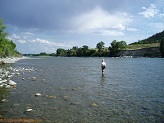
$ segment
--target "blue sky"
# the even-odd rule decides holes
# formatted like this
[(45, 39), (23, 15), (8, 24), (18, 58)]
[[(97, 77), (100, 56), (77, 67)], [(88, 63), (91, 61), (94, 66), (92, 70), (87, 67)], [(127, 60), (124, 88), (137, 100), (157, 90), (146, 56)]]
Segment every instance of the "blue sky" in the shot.
[(81, 47), (85, 44), (91, 48), (95, 48), (98, 42), (103, 41), (106, 47), (110, 46), (110, 44), (114, 39), (119, 41), (123, 40), (127, 42), (127, 44), (141, 40), (147, 38), (152, 35), (156, 33), (160, 32), (164, 30), (164, 0), (0, 0), (0, 18), (2, 18), (4, 22), (7, 27), (7, 31), (11, 34), (7, 37), (12, 40), (16, 43), (18, 51), (22, 53), (39, 53), (41, 52), (52, 53), (56, 52), (56, 49), (59, 48), (69, 49), (75, 46)]

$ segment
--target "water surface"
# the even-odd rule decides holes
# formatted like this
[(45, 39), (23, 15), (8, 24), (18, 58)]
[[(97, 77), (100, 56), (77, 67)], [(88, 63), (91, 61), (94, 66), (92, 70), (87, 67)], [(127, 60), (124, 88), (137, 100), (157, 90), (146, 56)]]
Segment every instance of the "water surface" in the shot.
[[(43, 122), (65, 123), (106, 123), (113, 122), (111, 123), (143, 122), (147, 123), (164, 122), (164, 59), (156, 58), (151, 59), (147, 58), (104, 58), (107, 65), (106, 73), (102, 76), (100, 66), (101, 62), (101, 58), (82, 58), (50, 57), (41, 57), (36, 59), (31, 59), (21, 60), (17, 63), (12, 65), (12, 67), (30, 68), (34, 68), (35, 72), (26, 72), (18, 77), (14, 77), (13, 79), (17, 84), (17, 88), (13, 89), (7, 90), (10, 94), (5, 95), (8, 102), (0, 104), (1, 117), (8, 118), (29, 118), (42, 119)], [(33, 108), (33, 112), (26, 112), (24, 111), (29, 108)], [(35, 97), (35, 93), (42, 93), (41, 97)], [(31, 81), (30, 77), (36, 77), (37, 81)], [(21, 79), (25, 77), (25, 81)]]

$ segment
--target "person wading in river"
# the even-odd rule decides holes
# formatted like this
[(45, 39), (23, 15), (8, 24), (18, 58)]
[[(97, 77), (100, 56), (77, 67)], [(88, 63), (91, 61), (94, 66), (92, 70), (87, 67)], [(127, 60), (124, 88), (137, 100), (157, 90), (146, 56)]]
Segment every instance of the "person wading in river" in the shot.
[(101, 65), (102, 73), (103, 75), (104, 73), (106, 68), (106, 64), (103, 58), (102, 61)]

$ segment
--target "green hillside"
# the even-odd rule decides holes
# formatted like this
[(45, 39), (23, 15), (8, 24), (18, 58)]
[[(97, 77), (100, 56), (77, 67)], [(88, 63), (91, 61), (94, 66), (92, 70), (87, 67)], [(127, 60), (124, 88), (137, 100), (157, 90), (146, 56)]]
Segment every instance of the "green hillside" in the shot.
[(160, 43), (152, 43), (150, 44), (131, 44), (126, 46), (125, 50), (134, 50), (146, 48), (155, 47), (160, 47)]
[(140, 41), (132, 43), (129, 45), (140, 44), (147, 44), (160, 43), (163, 39), (164, 41), (164, 29), (163, 31), (155, 34), (150, 37), (149, 37), (146, 39), (144, 39)]

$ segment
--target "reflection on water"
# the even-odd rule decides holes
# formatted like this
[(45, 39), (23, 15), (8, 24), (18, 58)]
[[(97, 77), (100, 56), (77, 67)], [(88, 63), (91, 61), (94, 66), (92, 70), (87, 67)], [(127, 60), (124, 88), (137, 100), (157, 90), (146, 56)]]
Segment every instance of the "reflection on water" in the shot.
[[(147, 123), (156, 122), (163, 122), (164, 110), (164, 88), (163, 77), (164, 69), (163, 59), (123, 59), (105, 58), (108, 67), (107, 68), (105, 74), (101, 74), (101, 70), (100, 66), (101, 62), (101, 58), (69, 58), (52, 57), (48, 58), (21, 60), (12, 67), (32, 67), (37, 70), (33, 72), (27, 72), (18, 77), (13, 78), (16, 83), (17, 81), (17, 88), (10, 91), (10, 96), (6, 97), (8, 101), (7, 103), (0, 104), (1, 108), (4, 112), (0, 112), (0, 115), (6, 118), (24, 118), (22, 117), (41, 119), (45, 122), (71, 122), (79, 122), (96, 123), (121, 122), (125, 123), (130, 122), (143, 122)], [(30, 81), (30, 77), (36, 77), (37, 81)], [(29, 108), (33, 109), (32, 113), (24, 111)], [(41, 93), (42, 95), (38, 97), (34, 97), (36, 93)], [(25, 81), (21, 79), (25, 77)]]
[(105, 79), (105, 74), (102, 74), (101, 79), (101, 85), (105, 85), (106, 77)]

